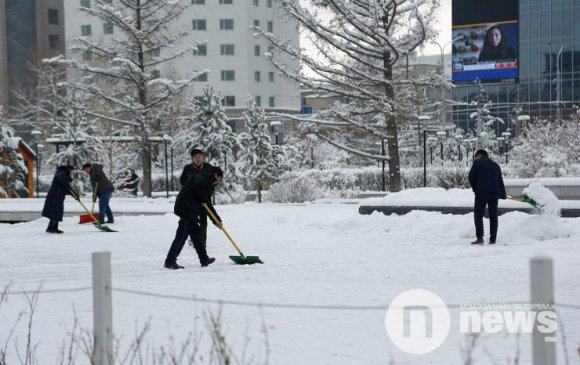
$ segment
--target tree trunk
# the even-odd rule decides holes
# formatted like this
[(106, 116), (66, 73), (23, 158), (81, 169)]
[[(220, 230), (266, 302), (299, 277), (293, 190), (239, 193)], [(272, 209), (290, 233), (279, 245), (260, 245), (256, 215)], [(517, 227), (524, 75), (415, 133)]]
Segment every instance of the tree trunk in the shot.
[(143, 145), (141, 153), (142, 161), (142, 168), (143, 172), (142, 187), (143, 195), (148, 197), (152, 197), (152, 163), (150, 146), (150, 142), (143, 141)]
[[(388, 162), (389, 170), (389, 192), (397, 192), (401, 190), (401, 183), (400, 164), (398, 142), (397, 119), (395, 115), (391, 114), (386, 116), (387, 132), (388, 137), (387, 142), (388, 152), (389, 158)], [(387, 100), (394, 101), (394, 91), (390, 82), (393, 76), (392, 71), (392, 66), (390, 63), (390, 52), (385, 51), (383, 56), (384, 68), (385, 68), (384, 77), (386, 81), (385, 86), (385, 95)]]

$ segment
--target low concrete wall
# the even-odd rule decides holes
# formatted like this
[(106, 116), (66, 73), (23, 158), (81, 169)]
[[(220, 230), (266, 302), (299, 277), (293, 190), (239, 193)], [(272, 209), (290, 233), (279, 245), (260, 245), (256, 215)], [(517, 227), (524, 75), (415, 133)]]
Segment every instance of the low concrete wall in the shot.
[[(374, 212), (381, 212), (386, 215), (389, 215), (394, 213), (398, 215), (403, 215), (415, 210), (438, 212), (445, 214), (452, 214), (465, 215), (473, 212), (473, 207), (444, 207), (436, 206), (438, 207), (420, 206), (359, 206), (359, 214), (368, 215)], [(498, 215), (502, 215), (514, 211), (518, 211), (528, 213), (534, 213), (534, 208), (500, 208), (498, 210)], [(561, 217), (580, 217), (580, 209), (561, 209)], [(487, 209), (486, 211), (486, 218), (487, 216)]]

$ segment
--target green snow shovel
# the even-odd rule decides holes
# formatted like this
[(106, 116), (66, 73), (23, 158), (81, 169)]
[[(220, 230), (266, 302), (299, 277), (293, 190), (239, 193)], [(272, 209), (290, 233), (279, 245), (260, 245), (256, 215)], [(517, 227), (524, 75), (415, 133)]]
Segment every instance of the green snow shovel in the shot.
[(79, 196), (71, 189), (69, 191), (73, 198), (79, 202), (79, 203), (83, 208), (90, 216), (93, 220), (95, 223), (95, 227), (100, 230), (106, 232), (118, 232), (114, 230), (113, 230), (107, 226), (99, 223), (99, 222), (96, 218), (81, 201)]
[[(242, 265), (249, 265), (259, 263), (263, 264), (264, 262), (257, 256), (246, 256), (242, 253), (240, 249), (234, 240), (227, 231), (223, 225), (221, 229), (230, 241), (239, 254), (239, 256), (228, 256), (234, 263)], [(201, 203), (212, 219), (212, 220), (217, 222), (217, 219), (206, 203)]]
[(535, 208), (539, 206), (539, 205), (535, 200), (531, 199), (528, 195), (524, 194), (525, 195), (517, 196), (507, 196), (507, 199), (515, 201), (527, 203), (531, 205)]

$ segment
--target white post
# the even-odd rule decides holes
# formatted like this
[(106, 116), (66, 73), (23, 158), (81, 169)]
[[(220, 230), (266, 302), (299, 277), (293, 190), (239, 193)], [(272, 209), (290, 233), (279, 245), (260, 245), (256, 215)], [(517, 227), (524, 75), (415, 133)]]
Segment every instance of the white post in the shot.
[[(531, 304), (554, 305), (554, 284), (553, 261), (549, 256), (543, 255), (538, 255), (531, 258), (530, 263)], [(554, 340), (555, 333), (543, 333), (539, 331), (536, 324), (533, 329), (532, 340), (533, 365), (539, 365), (556, 364), (556, 343)]]
[(112, 291), (111, 268), (111, 256), (110, 252), (94, 252), (92, 256), (93, 297), (94, 336), (95, 354), (95, 365), (113, 365), (113, 342), (112, 307)]

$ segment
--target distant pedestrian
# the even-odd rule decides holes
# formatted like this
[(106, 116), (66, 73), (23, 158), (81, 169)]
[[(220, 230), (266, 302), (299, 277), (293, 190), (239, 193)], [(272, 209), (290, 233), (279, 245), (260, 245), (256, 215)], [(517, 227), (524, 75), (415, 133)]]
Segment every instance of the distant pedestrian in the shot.
[(190, 176), (182, 187), (176, 199), (174, 209), (174, 213), (180, 218), (175, 237), (169, 250), (165, 262), (165, 268), (172, 269), (181, 269), (185, 267), (177, 264), (176, 260), (183, 248), (188, 237), (189, 236), (192, 241), (202, 267), (206, 267), (215, 261), (215, 258), (209, 257), (207, 253), (205, 235), (202, 231), (202, 227), (207, 225), (207, 215), (202, 204), (206, 204), (215, 216), (218, 221), (211, 220), (219, 229), (223, 228), (221, 220), (211, 203), (211, 197), (217, 184), (221, 182), (223, 178), (223, 171), (218, 167), (213, 167), (194, 176)]
[(474, 217), (476, 232), (476, 239), (472, 244), (484, 244), (484, 232), (483, 219), (487, 205), (490, 224), (490, 231), (489, 244), (496, 244), (498, 225), (498, 199), (506, 199), (506, 192), (502, 176), (501, 168), (498, 164), (488, 157), (488, 153), (483, 149), (477, 151), (468, 177), (471, 188), (475, 194), (474, 213)]
[[(113, 185), (103, 171), (103, 165), (97, 164), (85, 163), (82, 168), (85, 173), (89, 175), (92, 188), (94, 193), (93, 196), (93, 202), (95, 202), (98, 196), (99, 202), (99, 224), (103, 224), (105, 223), (110, 224), (114, 223), (114, 217), (109, 205), (110, 200), (114, 189)], [(106, 215), (107, 221), (103, 222)]]
[[(64, 232), (58, 228), (58, 224), (63, 220), (64, 210), (64, 201), (67, 194), (70, 194), (72, 178), (75, 168), (74, 166), (63, 166), (58, 167), (46, 197), (42, 213), (43, 216), (49, 219), (49, 223), (46, 232), (49, 233), (56, 233), (60, 234)], [(73, 197), (78, 197), (78, 194), (74, 194)]]

